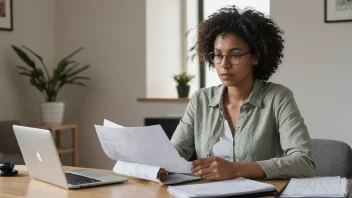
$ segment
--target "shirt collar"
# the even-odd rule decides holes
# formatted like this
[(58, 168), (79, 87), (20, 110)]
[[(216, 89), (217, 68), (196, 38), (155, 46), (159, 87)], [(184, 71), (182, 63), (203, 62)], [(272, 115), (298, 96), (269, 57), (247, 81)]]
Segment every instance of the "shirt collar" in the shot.
[[(263, 91), (264, 83), (264, 82), (260, 80), (256, 79), (253, 86), (252, 90), (248, 99), (248, 102), (253, 105), (257, 107), (261, 107), (263, 98), (263, 94), (264, 90)], [(209, 106), (211, 107), (215, 107), (220, 105), (221, 103), (222, 105), (222, 101), (224, 90), (227, 88), (223, 85), (219, 85), (217, 89), (214, 96), (210, 102)]]

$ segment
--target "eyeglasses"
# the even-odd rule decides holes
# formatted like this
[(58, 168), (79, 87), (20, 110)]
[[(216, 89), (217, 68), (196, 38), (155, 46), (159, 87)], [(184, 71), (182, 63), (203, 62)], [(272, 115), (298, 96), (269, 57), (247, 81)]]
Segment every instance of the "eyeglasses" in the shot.
[(211, 52), (207, 54), (208, 57), (211, 62), (211, 63), (215, 64), (219, 64), (221, 63), (224, 56), (227, 56), (227, 62), (228, 60), (231, 65), (236, 65), (240, 63), (240, 58), (245, 55), (249, 54), (252, 52), (241, 53), (243, 54), (237, 53), (230, 53), (226, 55), (223, 55), (220, 53)]

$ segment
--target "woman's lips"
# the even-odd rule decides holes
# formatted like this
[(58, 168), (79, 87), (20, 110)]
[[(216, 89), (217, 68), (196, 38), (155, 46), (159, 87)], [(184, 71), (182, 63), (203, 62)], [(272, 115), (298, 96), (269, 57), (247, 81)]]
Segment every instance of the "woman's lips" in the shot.
[(226, 80), (231, 79), (229, 78), (233, 77), (233, 75), (226, 73), (222, 73), (221, 75), (221, 79)]

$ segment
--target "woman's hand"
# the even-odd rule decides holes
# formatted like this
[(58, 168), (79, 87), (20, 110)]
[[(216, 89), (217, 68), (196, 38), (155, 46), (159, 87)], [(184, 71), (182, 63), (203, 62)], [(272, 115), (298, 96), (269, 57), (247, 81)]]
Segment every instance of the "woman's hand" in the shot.
[(193, 162), (193, 166), (192, 171), (194, 174), (206, 179), (211, 180), (222, 180), (233, 179), (239, 177), (254, 179), (261, 179), (266, 177), (265, 173), (258, 163), (254, 162), (231, 162), (215, 156), (216, 157), (205, 158), (199, 159)]
[(211, 180), (224, 180), (231, 179), (239, 177), (239, 173), (238, 168), (236, 163), (228, 161), (218, 157), (211, 157), (209, 158), (202, 158), (197, 160), (193, 162), (193, 166), (192, 171), (194, 174), (206, 179)]
[(160, 168), (159, 173), (158, 171), (157, 177), (160, 181), (164, 181), (168, 176), (168, 172), (163, 168)]

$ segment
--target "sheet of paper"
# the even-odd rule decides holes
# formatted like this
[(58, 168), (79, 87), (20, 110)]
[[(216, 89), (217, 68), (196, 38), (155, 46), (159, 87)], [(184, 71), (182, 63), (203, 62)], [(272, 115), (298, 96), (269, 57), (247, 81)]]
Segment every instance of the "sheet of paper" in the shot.
[(281, 193), (281, 197), (299, 197), (303, 196), (310, 197), (342, 197), (346, 194), (347, 186), (346, 182), (347, 182), (346, 178), (341, 178), (338, 176), (336, 177), (325, 177), (303, 178), (292, 178), (282, 194)]
[(273, 185), (242, 178), (237, 178), (237, 179), (206, 183), (204, 184), (197, 184), (177, 186), (169, 186), (168, 191), (178, 196), (183, 197), (212, 197), (221, 196), (238, 195), (255, 193), (262, 192), (266, 192), (271, 191), (276, 189)]
[(114, 128), (95, 125), (96, 131), (103, 149), (107, 156), (116, 161), (120, 160), (123, 161), (144, 164), (161, 167), (164, 167), (167, 171), (179, 173), (191, 173), (192, 163), (179, 156), (179, 154), (171, 143), (160, 125), (140, 127), (136, 127)]
[(104, 121), (103, 126), (115, 128), (125, 128), (122, 126), (117, 124), (106, 119), (104, 119)]
[(143, 164), (132, 163), (130, 162), (118, 161), (115, 165), (113, 169), (114, 172), (120, 174), (128, 176), (135, 177), (148, 180), (154, 181), (160, 183), (162, 183), (157, 178), (158, 171), (160, 170), (160, 167), (147, 165)]

